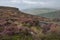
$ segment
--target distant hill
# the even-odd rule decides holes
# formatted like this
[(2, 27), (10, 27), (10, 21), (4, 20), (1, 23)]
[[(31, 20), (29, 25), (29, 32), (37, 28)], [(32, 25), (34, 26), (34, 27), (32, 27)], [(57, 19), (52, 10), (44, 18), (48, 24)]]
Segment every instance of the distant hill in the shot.
[(40, 16), (50, 18), (60, 18), (59, 15), (60, 17), (60, 10), (47, 8), (34, 8), (30, 9), (26, 9), (22, 11), (28, 14), (31, 14)]
[(60, 18), (60, 10), (58, 10), (56, 11), (47, 13), (41, 14), (37, 14), (40, 16), (50, 18)]
[(22, 11), (24, 12), (35, 15), (45, 13), (47, 13), (55, 11), (56, 9), (44, 8), (34, 8), (30, 9), (26, 9)]

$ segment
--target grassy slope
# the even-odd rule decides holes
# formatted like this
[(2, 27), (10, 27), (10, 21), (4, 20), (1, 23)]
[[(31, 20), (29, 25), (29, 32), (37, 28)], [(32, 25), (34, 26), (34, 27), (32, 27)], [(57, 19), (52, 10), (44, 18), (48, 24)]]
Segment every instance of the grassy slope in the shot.
[(49, 18), (60, 18), (60, 11), (59, 10), (57, 11), (52, 12), (41, 14), (37, 14), (40, 16), (46, 17)]
[[(1, 23), (0, 23), (0, 28), (3, 28), (0, 30), (0, 33), (1, 33), (1, 30), (3, 32), (3, 35), (0, 34), (0, 40), (48, 40), (49, 39), (49, 40), (60, 40), (60, 36), (59, 36), (60, 34), (59, 35), (54, 33), (55, 35), (52, 34), (51, 32), (50, 33), (47, 33), (46, 31), (48, 31), (49, 29), (48, 27), (51, 27), (48, 25), (49, 23), (47, 25), (44, 25), (45, 24), (43, 21), (42, 23), (39, 23), (42, 24), (43, 27), (45, 28), (41, 28), (41, 26), (39, 26), (39, 24), (37, 22), (40, 22), (34, 19), (34, 17), (37, 17), (37, 16), (34, 16), (34, 17), (30, 15), (28, 15), (23, 13), (23, 14), (21, 14), (22, 12), (20, 12), (19, 11), (17, 12), (18, 11), (10, 10), (9, 12), (8, 10), (4, 10), (2, 9), (1, 11), (4, 11), (1, 13), (0, 14), (3, 14), (0, 16), (0, 21)], [(30, 21), (28, 21), (28, 18), (31, 18), (32, 19), (31, 22)], [(25, 20), (22, 20), (23, 22), (21, 22), (21, 19), (25, 19)], [(45, 31), (45, 33), (47, 33), (47, 34), (42, 33), (42, 31), (44, 32)], [(44, 19), (42, 16), (40, 20), (43, 18)], [(45, 26), (48, 26), (48, 27), (45, 27)], [(45, 21), (47, 20), (45, 19)], [(28, 21), (27, 23), (26, 21)], [(16, 31), (18, 31), (18, 33)], [(33, 17), (33, 20), (32, 17)], [(54, 25), (51, 25), (54, 26)], [(27, 20), (25, 21), (25, 20)], [(3, 22), (3, 21), (5, 21)], [(34, 24), (36, 24), (34, 25)], [(15, 27), (17, 27), (15, 28)], [(20, 14), (19, 13), (20, 13)], [(19, 15), (18, 14), (19, 14)], [(1, 21), (2, 21), (2, 22)], [(44, 25), (44, 26), (43, 25)], [(21, 27), (22, 27), (22, 28)], [(58, 28), (57, 28), (58, 29)], [(46, 29), (47, 29), (47, 30)], [(45, 31), (46, 30), (46, 31)], [(5, 31), (5, 32), (4, 32)], [(33, 33), (32, 33), (33, 32)], [(52, 39), (53, 38), (53, 39)]]

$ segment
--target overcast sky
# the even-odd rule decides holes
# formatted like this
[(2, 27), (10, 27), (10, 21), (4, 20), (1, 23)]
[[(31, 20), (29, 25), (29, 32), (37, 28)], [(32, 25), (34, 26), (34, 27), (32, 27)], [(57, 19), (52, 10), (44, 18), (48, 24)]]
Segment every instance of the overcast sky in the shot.
[(16, 7), (22, 9), (35, 8), (60, 8), (60, 0), (0, 0), (0, 6), (9, 6)]

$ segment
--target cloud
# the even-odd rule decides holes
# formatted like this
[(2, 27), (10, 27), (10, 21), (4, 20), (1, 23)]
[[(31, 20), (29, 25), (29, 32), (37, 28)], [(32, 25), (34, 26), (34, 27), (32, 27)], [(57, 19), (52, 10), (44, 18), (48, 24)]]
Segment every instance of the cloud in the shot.
[(10, 0), (11, 3), (21, 3), (21, 0)]
[(37, 4), (42, 5), (46, 4), (47, 3), (40, 1), (39, 2), (35, 1), (31, 1), (23, 0), (23, 3), (28, 4), (32, 4), (30, 5), (34, 4), (32, 5), (39, 5)]
[(37, 4), (37, 2), (27, 1), (23, 1), (23, 3), (30, 4)]
[(30, 8), (35, 8), (40, 7), (38, 8), (44, 7), (49, 8), (47, 7), (51, 8), (54, 7), (52, 8), (56, 8), (60, 7), (60, 0), (0, 0), (0, 7), (1, 5), (3, 6), (7, 5), (5, 6), (12, 6), (17, 7), (21, 9)]

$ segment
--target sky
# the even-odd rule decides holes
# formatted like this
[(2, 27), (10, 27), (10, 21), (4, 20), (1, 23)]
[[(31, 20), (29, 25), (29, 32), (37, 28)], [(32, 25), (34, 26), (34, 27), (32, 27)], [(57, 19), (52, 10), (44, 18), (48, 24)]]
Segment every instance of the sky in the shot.
[(24, 9), (33, 8), (52, 8), (59, 9), (60, 7), (60, 0), (0, 0), (0, 6), (7, 6), (16, 7), (20, 9)]

